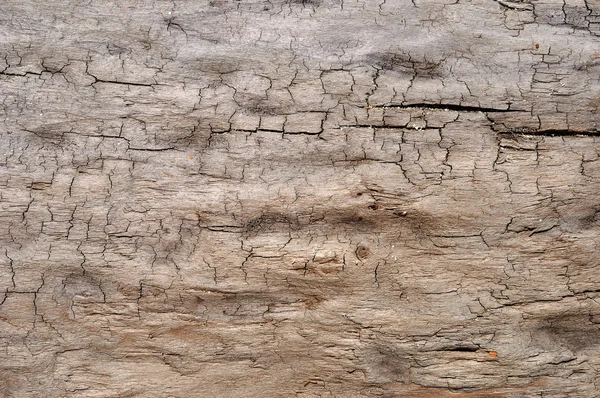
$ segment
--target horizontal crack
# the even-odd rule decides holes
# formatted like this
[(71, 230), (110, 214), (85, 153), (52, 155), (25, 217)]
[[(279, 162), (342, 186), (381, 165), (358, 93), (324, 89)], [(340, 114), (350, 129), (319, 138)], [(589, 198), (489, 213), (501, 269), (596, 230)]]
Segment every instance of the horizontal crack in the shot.
[(152, 87), (158, 85), (158, 84), (137, 83), (131, 82), (127, 82), (113, 81), (98, 79), (96, 77), (96, 81), (93, 84), (99, 83), (116, 84), (132, 86)]
[[(385, 124), (381, 125), (371, 124), (355, 124), (351, 125), (341, 125), (340, 128), (366, 128), (389, 129), (408, 129), (413, 130), (416, 128), (411, 128), (406, 125), (393, 125)], [(423, 130), (428, 129), (432, 129), (439, 130), (439, 128), (428, 128), (424, 127), (419, 129)]]
[(519, 2), (515, 1), (495, 0), (493, 1), (495, 1), (501, 5), (509, 9), (522, 11), (521, 10), (533, 11), (534, 9), (533, 5), (529, 3), (520, 1)]
[(467, 106), (455, 104), (448, 104), (426, 103), (414, 103), (410, 104), (397, 105), (381, 106), (366, 106), (362, 108), (375, 109), (379, 108), (386, 109), (386, 108), (393, 109), (400, 109), (421, 108), (426, 109), (449, 110), (463, 112), (493, 112), (497, 113), (506, 112), (522, 112), (522, 110), (505, 109), (497, 108), (492, 108), (473, 106)]
[(158, 148), (135, 148), (131, 147), (127, 149), (131, 151), (143, 151), (156, 152), (167, 151), (175, 149), (174, 147)]
[(597, 130), (583, 131), (564, 129), (551, 129), (543, 130), (521, 129), (511, 129), (513, 130), (498, 131), (497, 133), (501, 135), (520, 135), (543, 136), (600, 136), (600, 131)]
[(474, 345), (458, 345), (460, 346), (448, 347), (444, 347), (440, 349), (436, 350), (436, 351), (457, 352), (474, 352), (478, 351), (481, 347)]

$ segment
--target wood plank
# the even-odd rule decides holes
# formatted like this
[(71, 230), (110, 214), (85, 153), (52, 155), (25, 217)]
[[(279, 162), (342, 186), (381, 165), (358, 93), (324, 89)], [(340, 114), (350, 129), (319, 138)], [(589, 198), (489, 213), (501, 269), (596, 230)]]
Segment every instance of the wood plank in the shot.
[(0, 397), (371, 396), (432, 397), (596, 397), (600, 360), (600, 233), (600, 138), (598, 134), (600, 1), (389, 0), (219, 1), (40, 2), (7, 0), (0, 8)]

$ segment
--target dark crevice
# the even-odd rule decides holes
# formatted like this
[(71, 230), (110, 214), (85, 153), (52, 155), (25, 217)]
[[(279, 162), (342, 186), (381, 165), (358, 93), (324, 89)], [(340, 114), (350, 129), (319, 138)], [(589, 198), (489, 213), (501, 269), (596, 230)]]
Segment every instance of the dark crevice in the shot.
[[(414, 130), (414, 128), (408, 128), (407, 125), (394, 125), (386, 124), (382, 125), (370, 124), (356, 124), (352, 125), (341, 125), (340, 128), (367, 128), (388, 129), (409, 129)], [(426, 128), (422, 128), (422, 130), (428, 129)], [(435, 129), (438, 130), (440, 129)]]
[(515, 1), (497, 0), (493, 0), (502, 6), (508, 9), (520, 11), (525, 10), (529, 11), (533, 11), (534, 9), (533, 5), (531, 3), (523, 1)]
[(480, 347), (473, 345), (466, 345), (466, 346), (446, 347), (439, 350), (437, 351), (456, 352), (474, 352), (478, 351)]
[(141, 83), (125, 82), (113, 81), (98, 79), (96, 77), (96, 81), (93, 84), (99, 83), (116, 84), (132, 86), (152, 87), (158, 85), (156, 84), (149, 84)]
[(13, 73), (2, 71), (1, 73), (0, 71), (0, 75), (8, 76), (25, 77), (29, 76), (30, 75), (38, 76), (38, 77), (42, 75), (42, 74), (40, 71), (39, 73), (33, 72), (17, 73)]
[(493, 112), (497, 113), (510, 112), (522, 112), (522, 110), (518, 110), (497, 108), (493, 108), (473, 106), (469, 106), (454, 104), (421, 103), (413, 103), (409, 104), (396, 105), (382, 106), (373, 106), (367, 107), (371, 109), (376, 108), (404, 109), (417, 108), (429, 109), (457, 111), (462, 112)]
[(563, 130), (557, 129), (537, 130), (519, 129), (512, 129), (514, 130), (501, 131), (496, 132), (501, 135), (520, 135), (543, 136), (600, 136), (600, 131), (596, 130), (590, 131), (585, 131), (571, 130), (565, 129)]
[(131, 151), (140, 151), (157, 152), (173, 150), (175, 149), (174, 147), (160, 148), (133, 148), (131, 147), (127, 149)]

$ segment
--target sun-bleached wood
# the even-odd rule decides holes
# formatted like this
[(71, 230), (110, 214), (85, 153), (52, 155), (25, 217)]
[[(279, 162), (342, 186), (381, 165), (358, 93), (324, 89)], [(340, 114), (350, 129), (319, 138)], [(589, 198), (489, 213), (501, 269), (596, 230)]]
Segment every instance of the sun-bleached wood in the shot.
[(600, 0), (416, 0), (62, 1), (4, 0), (0, 5), (0, 397), (29, 397), (597, 397), (600, 360), (600, 148), (598, 107), (600, 103)]

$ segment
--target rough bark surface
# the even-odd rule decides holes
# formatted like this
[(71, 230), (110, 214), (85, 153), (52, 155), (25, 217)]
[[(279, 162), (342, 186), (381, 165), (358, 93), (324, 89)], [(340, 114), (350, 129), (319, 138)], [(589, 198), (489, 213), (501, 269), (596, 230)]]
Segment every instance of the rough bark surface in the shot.
[(3, 0), (0, 4), (0, 387), (1, 397), (171, 397), (328, 396), (351, 397), (600, 397), (600, 137), (596, 136), (600, 122), (600, 0), (423, 0), (53, 1)]

